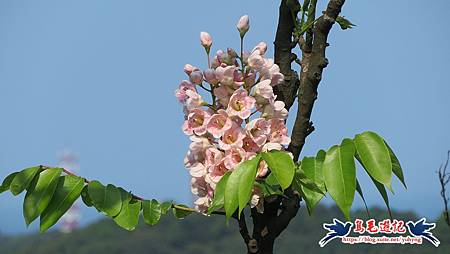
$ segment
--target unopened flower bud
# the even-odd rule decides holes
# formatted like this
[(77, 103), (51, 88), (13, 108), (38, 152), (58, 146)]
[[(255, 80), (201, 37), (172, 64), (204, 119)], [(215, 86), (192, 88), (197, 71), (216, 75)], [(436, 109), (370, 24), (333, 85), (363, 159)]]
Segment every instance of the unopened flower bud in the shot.
[(208, 53), (212, 44), (212, 38), (209, 33), (205, 32), (201, 32), (200, 34), (200, 38), (201, 44), (205, 49)]
[(198, 68), (193, 66), (190, 64), (185, 64), (184, 68), (184, 72), (188, 75), (190, 75), (193, 71), (198, 70)]
[(213, 84), (214, 84), (214, 85), (218, 83), (218, 81), (215, 75), (215, 71), (212, 69), (206, 69), (203, 73), (205, 79), (208, 83)]
[(195, 84), (201, 84), (203, 80), (203, 76), (201, 71), (200, 70), (196, 70), (194, 71), (189, 75), (190, 79), (191, 82)]
[(249, 29), (249, 19), (248, 15), (243, 15), (239, 20), (237, 24), (237, 28), (240, 33), (241, 38), (243, 38), (245, 34), (246, 34)]

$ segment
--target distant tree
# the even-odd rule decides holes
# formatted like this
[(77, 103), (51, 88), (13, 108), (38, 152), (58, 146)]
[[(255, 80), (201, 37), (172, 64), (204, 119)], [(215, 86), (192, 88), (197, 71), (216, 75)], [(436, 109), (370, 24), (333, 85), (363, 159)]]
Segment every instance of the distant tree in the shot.
[(446, 188), (448, 184), (450, 181), (450, 173), (448, 172), (447, 171), (447, 167), (449, 162), (450, 154), (450, 149), (447, 153), (447, 158), (444, 164), (441, 165), (438, 171), (438, 176), (440, 184), (441, 189), (440, 194), (443, 200), (444, 204), (444, 213), (443, 213), (445, 221), (446, 222), (449, 227), (450, 225), (450, 219), (449, 215), (448, 206), (449, 199), (446, 194)]
[[(348, 219), (356, 191), (364, 199), (362, 191), (356, 177), (356, 158), (371, 178), (389, 209), (389, 203), (386, 188), (392, 190), (391, 181), (394, 174), (405, 185), (403, 173), (398, 160), (383, 138), (373, 132), (363, 132), (352, 139), (346, 138), (326, 151), (320, 150), (315, 157), (299, 158), (307, 137), (314, 131), (311, 115), (324, 69), (329, 62), (325, 55), (329, 31), (336, 22), (344, 30), (354, 26), (351, 22), (340, 15), (344, 0), (330, 0), (325, 10), (316, 18), (317, 0), (282, 0), (279, 9), (279, 18), (275, 41), (275, 53), (274, 60), (266, 58), (267, 43), (260, 43), (250, 52), (244, 51), (244, 38), (250, 27), (248, 16), (242, 16), (237, 25), (241, 41), (240, 50), (218, 51), (214, 58), (209, 57), (213, 38), (204, 31), (200, 36), (201, 43), (207, 52), (208, 68), (203, 71), (189, 63), (184, 69), (190, 80), (182, 81), (175, 95), (183, 105), (185, 117), (183, 130), (192, 140), (185, 162), (192, 178), (192, 191), (197, 197), (194, 208), (170, 202), (144, 199), (112, 184), (106, 185), (77, 176), (66, 169), (43, 166), (31, 167), (7, 176), (0, 188), (1, 193), (9, 189), (15, 196), (26, 190), (24, 209), (25, 222), (29, 224), (40, 216), (40, 227), (41, 233), (52, 227), (80, 196), (87, 206), (92, 206), (127, 230), (132, 230), (136, 227), (141, 211), (146, 224), (156, 225), (162, 216), (171, 210), (178, 219), (193, 213), (223, 215), (237, 220), (240, 232), (249, 253), (273, 253), (274, 242), (297, 214), (301, 200), (305, 201), (309, 213), (313, 213), (316, 206), (327, 191)], [(289, 138), (285, 122), (296, 99), (298, 103), (293, 129)], [(253, 225), (252, 235), (248, 229), (246, 219), (250, 215)], [(293, 68), (292, 63), (300, 64), (300, 75)], [(298, 45), (301, 59), (293, 52)], [(202, 99), (210, 94), (211, 102)]]

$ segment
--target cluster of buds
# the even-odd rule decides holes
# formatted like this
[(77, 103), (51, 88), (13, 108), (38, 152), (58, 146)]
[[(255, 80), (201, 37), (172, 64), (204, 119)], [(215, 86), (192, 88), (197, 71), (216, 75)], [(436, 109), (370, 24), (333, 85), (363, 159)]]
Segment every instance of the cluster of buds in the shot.
[[(265, 57), (267, 43), (261, 42), (249, 52), (243, 52), (242, 48), (239, 56), (233, 48), (225, 51), (219, 50), (211, 60), (209, 53), (212, 43), (212, 37), (207, 33), (203, 31), (200, 35), (201, 45), (205, 48), (208, 58), (208, 69), (203, 71), (196, 67), (189, 64), (185, 65), (184, 70), (189, 79), (182, 81), (175, 93), (176, 97), (183, 105), (185, 119), (182, 129), (184, 133), (190, 137), (191, 143), (184, 161), (185, 166), (192, 177), (191, 182), (192, 193), (196, 195), (195, 208), (201, 212), (205, 212), (213, 200), (215, 187), (224, 174), (235, 169), (238, 164), (255, 156), (261, 152), (273, 150), (283, 150), (290, 142), (285, 123), (288, 113), (282, 101), (277, 101), (272, 88), (281, 83), (284, 78), (274, 60)], [(249, 21), (248, 16), (242, 16), (237, 25), (242, 41), (249, 28)], [(258, 190), (254, 189), (250, 206), (259, 208), (263, 208), (263, 201)], [(264, 178), (268, 172), (268, 168), (265, 162), (261, 161), (258, 169), (257, 178)], [(211, 96), (211, 103), (204, 100), (205, 94)], [(204, 90), (203, 96), (199, 93), (200, 89)]]

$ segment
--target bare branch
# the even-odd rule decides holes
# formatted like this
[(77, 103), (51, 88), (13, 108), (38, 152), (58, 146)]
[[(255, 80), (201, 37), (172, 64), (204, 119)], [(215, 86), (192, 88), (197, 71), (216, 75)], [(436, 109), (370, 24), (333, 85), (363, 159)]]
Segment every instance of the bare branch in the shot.
[(447, 153), (447, 157), (446, 161), (443, 166), (442, 164), (440, 167), (438, 171), (439, 183), (440, 181), (441, 189), (440, 194), (444, 202), (444, 217), (447, 224), (450, 228), (450, 219), (448, 207), (449, 198), (446, 195), (446, 187), (447, 185), (450, 181), (450, 173), (447, 172), (447, 167), (449, 162), (450, 154), (450, 149)]

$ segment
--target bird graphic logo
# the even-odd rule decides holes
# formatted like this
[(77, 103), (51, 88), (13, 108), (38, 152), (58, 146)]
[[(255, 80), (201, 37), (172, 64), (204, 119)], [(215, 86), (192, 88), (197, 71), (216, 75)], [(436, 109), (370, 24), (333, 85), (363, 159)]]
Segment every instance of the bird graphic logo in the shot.
[(435, 228), (436, 224), (434, 223), (426, 223), (426, 220), (427, 219), (423, 218), (415, 223), (411, 221), (407, 221), (406, 225), (410, 234), (417, 237), (420, 237), (427, 240), (432, 243), (435, 247), (439, 247), (440, 241), (429, 231)]
[(344, 223), (339, 220), (335, 218), (334, 218), (332, 223), (328, 224), (324, 223), (323, 228), (329, 231), (319, 242), (320, 247), (324, 247), (327, 243), (336, 238), (341, 238), (346, 236), (350, 233), (353, 226), (353, 222), (348, 222)]

